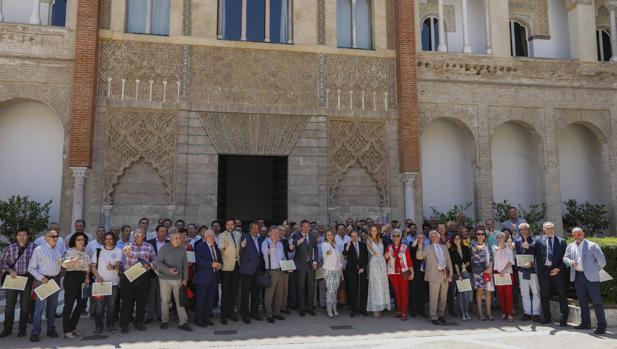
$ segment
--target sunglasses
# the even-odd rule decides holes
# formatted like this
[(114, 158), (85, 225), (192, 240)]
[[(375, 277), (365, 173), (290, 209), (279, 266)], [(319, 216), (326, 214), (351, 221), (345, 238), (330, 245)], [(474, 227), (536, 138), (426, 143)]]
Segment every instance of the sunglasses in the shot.
[(483, 233), (478, 233), (475, 235), (480, 236), (484, 236), (487, 234)]
[(54, 239), (58, 239), (59, 237), (59, 235), (50, 235), (47, 237)]

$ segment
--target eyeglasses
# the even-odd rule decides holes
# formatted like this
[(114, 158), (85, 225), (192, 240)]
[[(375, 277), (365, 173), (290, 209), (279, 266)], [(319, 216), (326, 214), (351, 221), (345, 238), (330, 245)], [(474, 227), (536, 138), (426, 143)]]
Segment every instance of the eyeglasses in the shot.
[(85, 241), (85, 239), (83, 238), (77, 238), (76, 241)]
[(58, 239), (59, 237), (59, 235), (50, 235), (47, 237), (54, 239)]
[(484, 236), (487, 234), (483, 233), (478, 233), (475, 235), (480, 236)]

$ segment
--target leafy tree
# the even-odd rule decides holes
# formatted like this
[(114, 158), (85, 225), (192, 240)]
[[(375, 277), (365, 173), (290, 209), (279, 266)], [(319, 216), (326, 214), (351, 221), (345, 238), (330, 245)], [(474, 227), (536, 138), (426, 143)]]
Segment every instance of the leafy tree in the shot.
[[(544, 202), (539, 204), (532, 204), (526, 209), (519, 204), (518, 209), (520, 216), (526, 220), (530, 226), (533, 233), (537, 234), (542, 231), (542, 226), (546, 212), (546, 206)], [(505, 199), (503, 202), (493, 202), (493, 212), (495, 220), (502, 222), (509, 220), (508, 212), (508, 208), (515, 206)]]
[(51, 205), (51, 200), (44, 204), (34, 201), (29, 200), (27, 196), (13, 196), (5, 201), (0, 201), (0, 234), (3, 238), (4, 242), (0, 242), (0, 245), (6, 245), (6, 240), (11, 243), (15, 242), (16, 232), (21, 229), (26, 229), (31, 233), (36, 233), (45, 230), (47, 226), (49, 218), (49, 212)]
[[(445, 224), (450, 221), (459, 222), (460, 218), (462, 218), (465, 225), (468, 226), (472, 225), (472, 220), (465, 214), (465, 210), (467, 210), (472, 204), (468, 202), (462, 205), (454, 205), (454, 207), (445, 213), (438, 211), (435, 207), (431, 207), (432, 213), (431, 217), (435, 217), (439, 223)], [(427, 219), (424, 220), (427, 221)]]
[(609, 215), (605, 205), (593, 204), (587, 201), (583, 203), (578, 203), (575, 199), (571, 199), (563, 203), (565, 204), (567, 213), (563, 217), (564, 228), (569, 230), (575, 227), (579, 227), (583, 229), (586, 235), (591, 236), (600, 235), (608, 229), (610, 225)]

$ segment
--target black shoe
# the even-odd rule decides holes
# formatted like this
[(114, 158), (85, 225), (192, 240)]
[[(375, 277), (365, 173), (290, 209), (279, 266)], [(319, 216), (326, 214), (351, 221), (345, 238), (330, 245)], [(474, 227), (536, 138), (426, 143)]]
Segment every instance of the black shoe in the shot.
[(243, 318), (243, 322), (246, 324), (250, 324), (251, 322), (250, 318), (244, 317)]
[(279, 315), (275, 315), (274, 318), (278, 320), (282, 320), (281, 321), (285, 320), (285, 317), (281, 316), (283, 315), (277, 314)]
[(58, 333), (54, 330), (47, 332), (47, 336), (51, 338), (57, 338), (59, 337)]
[(281, 310), (281, 313), (288, 315), (292, 314), (291, 313), (290, 311), (286, 310)]
[(267, 322), (271, 323), (275, 323), (275, 319), (273, 317), (269, 317), (265, 320), (267, 320)]
[(311, 309), (307, 309), (306, 312), (307, 313), (311, 315), (311, 316), (315, 316), (316, 315), (314, 311)]
[(39, 335), (36, 335), (34, 334), (30, 336), (30, 342), (39, 342), (40, 340)]
[(17, 335), (17, 337), (22, 337), (26, 336), (26, 329), (20, 329)]
[(208, 319), (204, 321), (205, 325), (210, 326), (214, 326), (214, 323), (209, 319)]
[(567, 327), (567, 320), (563, 319), (561, 320), (560, 321), (559, 326), (562, 327)]
[(227, 323), (228, 323), (226, 318), (221, 318), (220, 322), (221, 322), (222, 325), (227, 325)]
[(235, 322), (238, 322), (239, 321), (235, 314), (231, 314), (227, 317), (231, 320)]
[(574, 329), (579, 330), (587, 330), (591, 329), (591, 326), (587, 324), (580, 324), (576, 326), (574, 326)]
[(440, 325), (440, 322), (437, 320), (432, 320), (431, 323), (435, 325)]
[(163, 330), (167, 330), (168, 328), (168, 323), (167, 323), (164, 322), (160, 324), (160, 329)]
[(146, 329), (147, 328), (143, 325), (145, 324), (135, 324), (135, 328), (140, 331), (145, 331)]
[(187, 324), (189, 323), (185, 323), (181, 325), (177, 328), (183, 331), (190, 332), (192, 332), (192, 328)]
[(0, 333), (0, 338), (4, 338), (11, 335), (12, 331), (5, 330)]
[(351, 311), (353, 312), (350, 313), (350, 317), (352, 317), (352, 318), (356, 316), (356, 312)]
[(420, 312), (419, 315), (424, 318), (427, 318), (428, 316), (426, 313), (422, 312)]
[(416, 318), (417, 316), (417, 314), (415, 313), (411, 313), (409, 314), (412, 318)]
[(205, 323), (198, 320), (194, 321), (194, 324), (199, 327), (205, 328), (208, 326)]
[(606, 333), (606, 329), (602, 327), (599, 327), (594, 330), (594, 333), (600, 335), (600, 334), (604, 334)]
[(121, 327), (121, 332), (122, 334), (126, 334), (129, 333), (129, 328), (127, 327)]
[(251, 318), (257, 321), (262, 321), (264, 320), (260, 317), (262, 316), (256, 315), (252, 316), (251, 317)]
[(149, 324), (153, 322), (153, 319), (151, 318), (147, 318), (144, 322), (144, 324)]
[(369, 316), (368, 312), (364, 310), (359, 313), (364, 316)]
[(540, 316), (538, 315), (534, 315), (532, 316), (533, 322), (538, 323), (540, 322)]
[(551, 324), (551, 321), (549, 320), (544, 320), (540, 321), (540, 324), (544, 325), (545, 324)]
[(304, 310), (300, 310), (299, 312), (299, 316), (304, 317), (306, 312)]
[(527, 321), (531, 320), (532, 317), (530, 315), (526, 314), (525, 314), (521, 317), (521, 321)]
[(438, 317), (438, 320), (440, 323), (444, 323), (445, 325), (446, 321), (445, 318), (441, 317)]

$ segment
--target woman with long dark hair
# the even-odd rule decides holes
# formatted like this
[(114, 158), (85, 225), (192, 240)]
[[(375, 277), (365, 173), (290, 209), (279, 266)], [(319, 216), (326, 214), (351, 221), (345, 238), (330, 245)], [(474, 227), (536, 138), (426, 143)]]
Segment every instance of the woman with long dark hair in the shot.
[(90, 274), (90, 259), (86, 251), (88, 240), (87, 235), (82, 232), (77, 232), (72, 235), (68, 244), (69, 248), (66, 252), (62, 266), (66, 271), (63, 282), (64, 294), (63, 323), (63, 330), (65, 338), (73, 339), (81, 335), (81, 332), (76, 329), (81, 313), (85, 306), (86, 299), (82, 298), (82, 285), (90, 283), (89, 272)]

